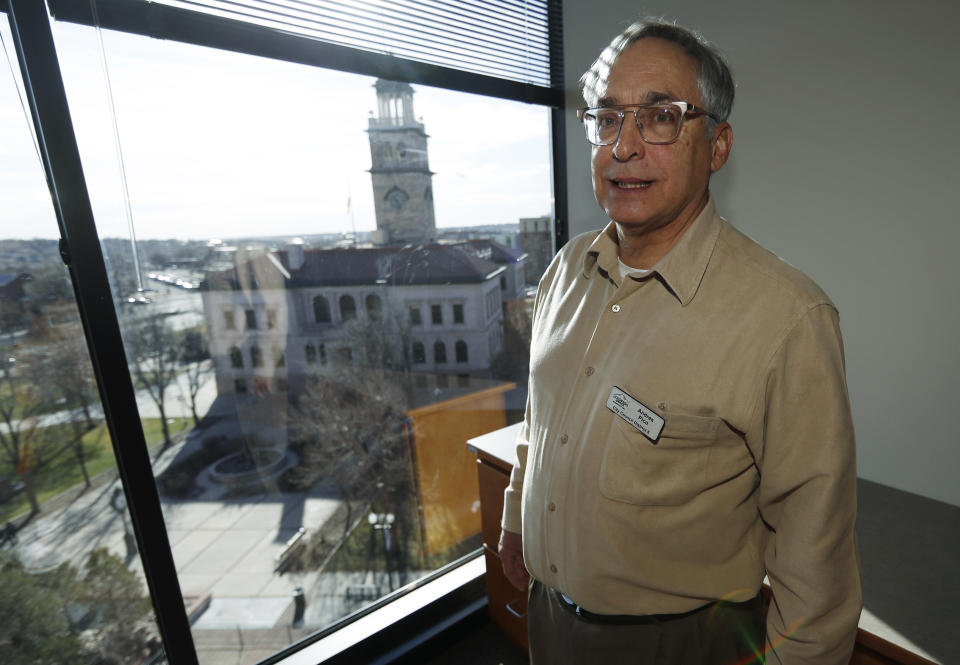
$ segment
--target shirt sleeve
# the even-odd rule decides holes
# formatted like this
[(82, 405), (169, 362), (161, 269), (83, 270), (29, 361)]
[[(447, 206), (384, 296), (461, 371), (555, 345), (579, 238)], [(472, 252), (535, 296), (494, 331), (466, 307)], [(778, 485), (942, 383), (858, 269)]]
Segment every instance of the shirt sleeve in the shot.
[(525, 417), (518, 436), (516, 445), (518, 462), (512, 470), (510, 481), (504, 493), (504, 504), (501, 527), (505, 531), (522, 534), (521, 513), (521, 501), (522, 489), (529, 443), (529, 429), (530, 399), (528, 395)]
[(764, 549), (764, 563), (773, 593), (766, 622), (767, 662), (786, 665), (846, 665), (851, 658), (862, 602), (859, 568), (855, 542), (856, 488), (855, 441), (846, 384), (842, 343), (836, 309), (826, 303), (808, 310), (787, 335), (766, 368), (765, 395), (758, 410), (764, 436), (757, 460), (760, 471), (759, 510), (770, 531)]

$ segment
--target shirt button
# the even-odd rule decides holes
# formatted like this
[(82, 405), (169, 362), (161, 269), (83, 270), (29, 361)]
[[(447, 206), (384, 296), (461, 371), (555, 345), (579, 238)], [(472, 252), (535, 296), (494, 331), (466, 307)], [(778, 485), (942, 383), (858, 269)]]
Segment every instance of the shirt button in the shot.
[(548, 510), (551, 512), (555, 512), (556, 511), (556, 507), (555, 503), (551, 502), (548, 506)]
[(594, 371), (595, 371), (593, 367), (591, 366), (590, 366), (585, 369), (585, 376), (589, 376), (593, 375)]
[(550, 571), (553, 573), (557, 573), (558, 571), (556, 565), (552, 564), (550, 566)]
[(567, 434), (563, 434), (560, 438), (559, 440), (561, 444), (565, 444), (568, 442), (569, 438)]
[(615, 313), (619, 312), (621, 308), (622, 307), (618, 304), (614, 304), (612, 307), (612, 311)]

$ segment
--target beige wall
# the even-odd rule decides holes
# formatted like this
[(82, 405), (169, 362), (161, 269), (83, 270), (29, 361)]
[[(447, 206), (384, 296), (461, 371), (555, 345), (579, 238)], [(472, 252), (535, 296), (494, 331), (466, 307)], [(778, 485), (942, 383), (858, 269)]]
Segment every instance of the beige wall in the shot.
[[(960, 412), (960, 315), (958, 305), (960, 222), (952, 197), (960, 185), (960, 75), (960, 44), (953, 33), (960, 22), (960, 4), (923, 0), (916, 2), (782, 2), (689, 0), (634, 2), (622, 0), (564, 1), (567, 102), (571, 109), (581, 105), (575, 81), (613, 35), (642, 13), (664, 16), (699, 29), (727, 53), (738, 85), (732, 120), (735, 141), (731, 160), (712, 184), (722, 213), (742, 230), (814, 278), (839, 305), (846, 345), (848, 377), (858, 437), (859, 475), (868, 479), (960, 506), (960, 436), (957, 416)], [(568, 113), (568, 176), (571, 236), (605, 223), (590, 189), (588, 150), (572, 111)]]

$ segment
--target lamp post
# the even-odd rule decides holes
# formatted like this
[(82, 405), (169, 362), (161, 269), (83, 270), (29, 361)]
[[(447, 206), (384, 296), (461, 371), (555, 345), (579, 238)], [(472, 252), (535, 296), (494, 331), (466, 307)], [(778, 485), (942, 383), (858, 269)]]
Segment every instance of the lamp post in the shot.
[(369, 513), (368, 517), (368, 521), (372, 529), (381, 531), (383, 535), (385, 554), (385, 565), (389, 587), (391, 592), (394, 590), (391, 566), (391, 558), (392, 548), (391, 533), (392, 527), (395, 521), (395, 515), (392, 513)]
[(126, 562), (128, 563), (136, 557), (137, 551), (135, 540), (127, 524), (127, 503), (122, 487), (115, 487), (110, 500), (110, 505), (121, 517), (125, 545), (126, 547)]

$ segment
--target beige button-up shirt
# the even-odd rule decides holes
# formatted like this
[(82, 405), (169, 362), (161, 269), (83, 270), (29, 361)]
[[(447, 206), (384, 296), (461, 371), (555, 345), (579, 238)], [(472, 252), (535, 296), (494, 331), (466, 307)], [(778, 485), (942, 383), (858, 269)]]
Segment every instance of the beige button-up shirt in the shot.
[[(775, 596), (767, 619), (768, 663), (829, 665), (849, 662), (862, 602), (854, 536), (856, 503), (854, 437), (846, 385), (837, 309), (811, 280), (733, 228), (716, 214), (712, 199), (670, 252), (644, 278), (619, 277), (616, 226), (574, 238), (560, 251), (542, 278), (536, 299), (532, 334), (530, 388), (525, 422), (518, 443), (518, 459), (505, 498), (503, 529), (522, 533), (525, 563), (533, 576), (593, 612), (613, 614), (682, 613), (718, 599), (744, 600), (756, 594), (766, 572)], [(614, 387), (627, 394), (619, 402), (647, 415), (632, 423), (607, 407)]]

